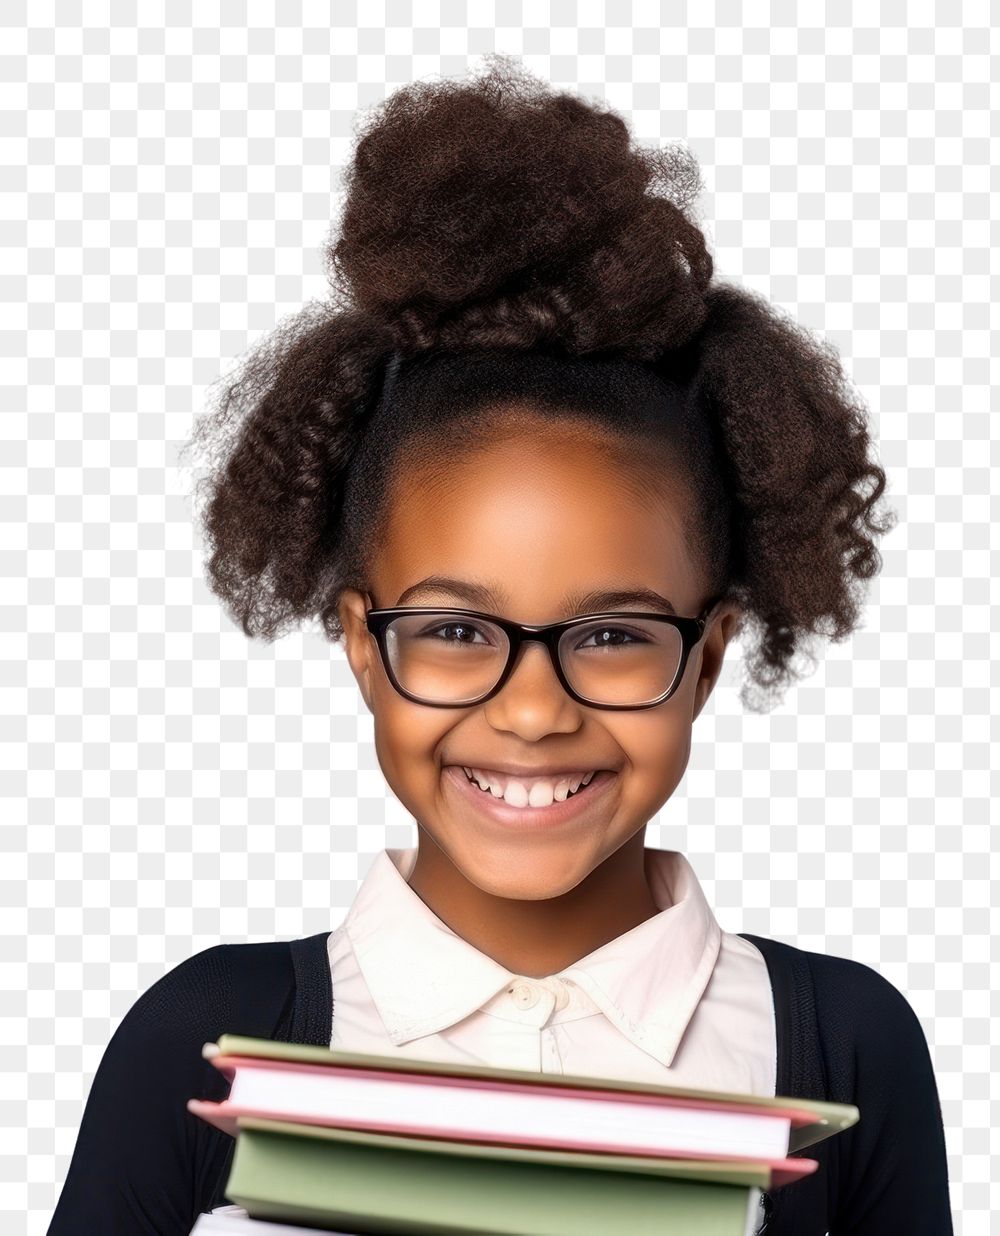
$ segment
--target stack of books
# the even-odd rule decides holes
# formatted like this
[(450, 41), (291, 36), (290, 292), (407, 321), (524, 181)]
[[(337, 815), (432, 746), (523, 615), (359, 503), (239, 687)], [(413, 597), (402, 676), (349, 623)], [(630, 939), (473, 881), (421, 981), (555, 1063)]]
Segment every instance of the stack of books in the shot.
[(632, 1236), (752, 1236), (761, 1221), (760, 1193), (789, 1185), (816, 1170), (816, 1160), (787, 1156), (855, 1124), (860, 1116), (857, 1107), (811, 1100), (756, 1096), (616, 1080), (389, 1057), (226, 1034), (202, 1051), (232, 1084), (226, 1101), (188, 1100), (188, 1110), (237, 1139), (225, 1194), (232, 1205), (200, 1218), (192, 1233), (273, 1236), (309, 1229), (353, 1236), (421, 1236), (480, 1233), (496, 1236), (584, 1236), (588, 1233), (627, 1232)]

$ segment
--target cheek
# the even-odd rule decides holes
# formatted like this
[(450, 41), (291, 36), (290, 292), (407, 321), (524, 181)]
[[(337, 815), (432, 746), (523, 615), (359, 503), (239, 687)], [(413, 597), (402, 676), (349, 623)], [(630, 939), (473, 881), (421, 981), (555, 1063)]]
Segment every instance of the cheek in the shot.
[(650, 710), (646, 716), (638, 714), (626, 723), (617, 727), (616, 738), (627, 759), (629, 772), (635, 789), (644, 797), (658, 799), (673, 792), (683, 775), (690, 754), (691, 726), (686, 714), (680, 708), (671, 708), (672, 699), (665, 708)]
[(387, 685), (388, 695), (378, 691), (373, 710), (375, 744), (380, 766), (390, 785), (399, 797), (421, 791), (421, 787), (434, 788), (438, 779), (438, 751), (445, 735), (454, 724), (454, 715), (448, 710), (423, 707), (407, 701)]

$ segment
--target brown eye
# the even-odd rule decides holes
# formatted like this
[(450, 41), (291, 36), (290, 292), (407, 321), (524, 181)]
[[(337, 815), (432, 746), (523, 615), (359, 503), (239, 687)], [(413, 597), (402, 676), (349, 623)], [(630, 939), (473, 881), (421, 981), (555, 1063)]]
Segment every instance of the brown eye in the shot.
[[(468, 622), (453, 622), (428, 628), (420, 633), (420, 638), (433, 639), (437, 638), (446, 643), (472, 643), (476, 634), (483, 635), (482, 629)], [(459, 632), (459, 636), (442, 634), (447, 632), (451, 633)]]
[[(638, 643), (645, 643), (649, 642), (645, 636), (638, 632), (633, 632), (617, 626), (604, 626), (592, 629), (587, 636), (587, 640), (596, 636), (602, 637), (610, 633), (615, 637), (625, 637), (612, 639), (598, 638), (596, 643), (590, 647), (613, 647), (622, 646), (625, 642)], [(579, 648), (584, 648), (588, 646), (586, 641), (575, 645)]]

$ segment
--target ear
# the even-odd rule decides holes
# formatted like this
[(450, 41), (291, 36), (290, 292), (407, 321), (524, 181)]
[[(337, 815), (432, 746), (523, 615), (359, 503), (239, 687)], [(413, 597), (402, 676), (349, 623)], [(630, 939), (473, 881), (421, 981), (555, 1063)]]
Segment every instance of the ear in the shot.
[(700, 645), (701, 657), (694, 693), (692, 721), (697, 718), (708, 699), (721, 672), (728, 643), (743, 627), (743, 615), (741, 609), (735, 602), (728, 601), (719, 605), (708, 620), (709, 625)]
[(379, 654), (373, 638), (365, 625), (365, 615), (368, 609), (366, 595), (354, 589), (344, 589), (337, 606), (338, 614), (344, 633), (344, 646), (348, 661), (369, 711), (373, 713), (372, 700), (373, 696), (372, 685), (373, 676), (377, 668), (376, 661)]

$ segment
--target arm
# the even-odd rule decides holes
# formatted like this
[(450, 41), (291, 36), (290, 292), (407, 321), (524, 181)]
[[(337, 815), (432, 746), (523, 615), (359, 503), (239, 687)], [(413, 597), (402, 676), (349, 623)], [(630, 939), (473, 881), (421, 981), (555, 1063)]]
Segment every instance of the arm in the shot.
[(882, 1236), (889, 1232), (906, 1232), (908, 1236), (950, 1236), (953, 1231), (948, 1185), (946, 1149), (940, 1104), (929, 1049), (919, 1020), (902, 993), (871, 967), (851, 963), (851, 987), (845, 985), (843, 1003), (848, 1022), (854, 1021), (854, 1100), (861, 1113), (860, 1123), (847, 1133), (841, 1170), (841, 1188), (831, 1236)]
[(199, 1212), (210, 1203), (221, 1204), (218, 1183), (232, 1156), (233, 1139), (186, 1111), (186, 1101), (194, 1096), (218, 1100), (226, 1098), (231, 1084), (201, 1055), (202, 1044), (231, 1029), (232, 983), (227, 945), (216, 945), (184, 961), (155, 982), (128, 1011), (105, 1050), (87, 1100), (68, 1174), (48, 1230), (48, 1236), (77, 1236), (81, 1233), (127, 1233), (137, 1236), (188, 1236)]

